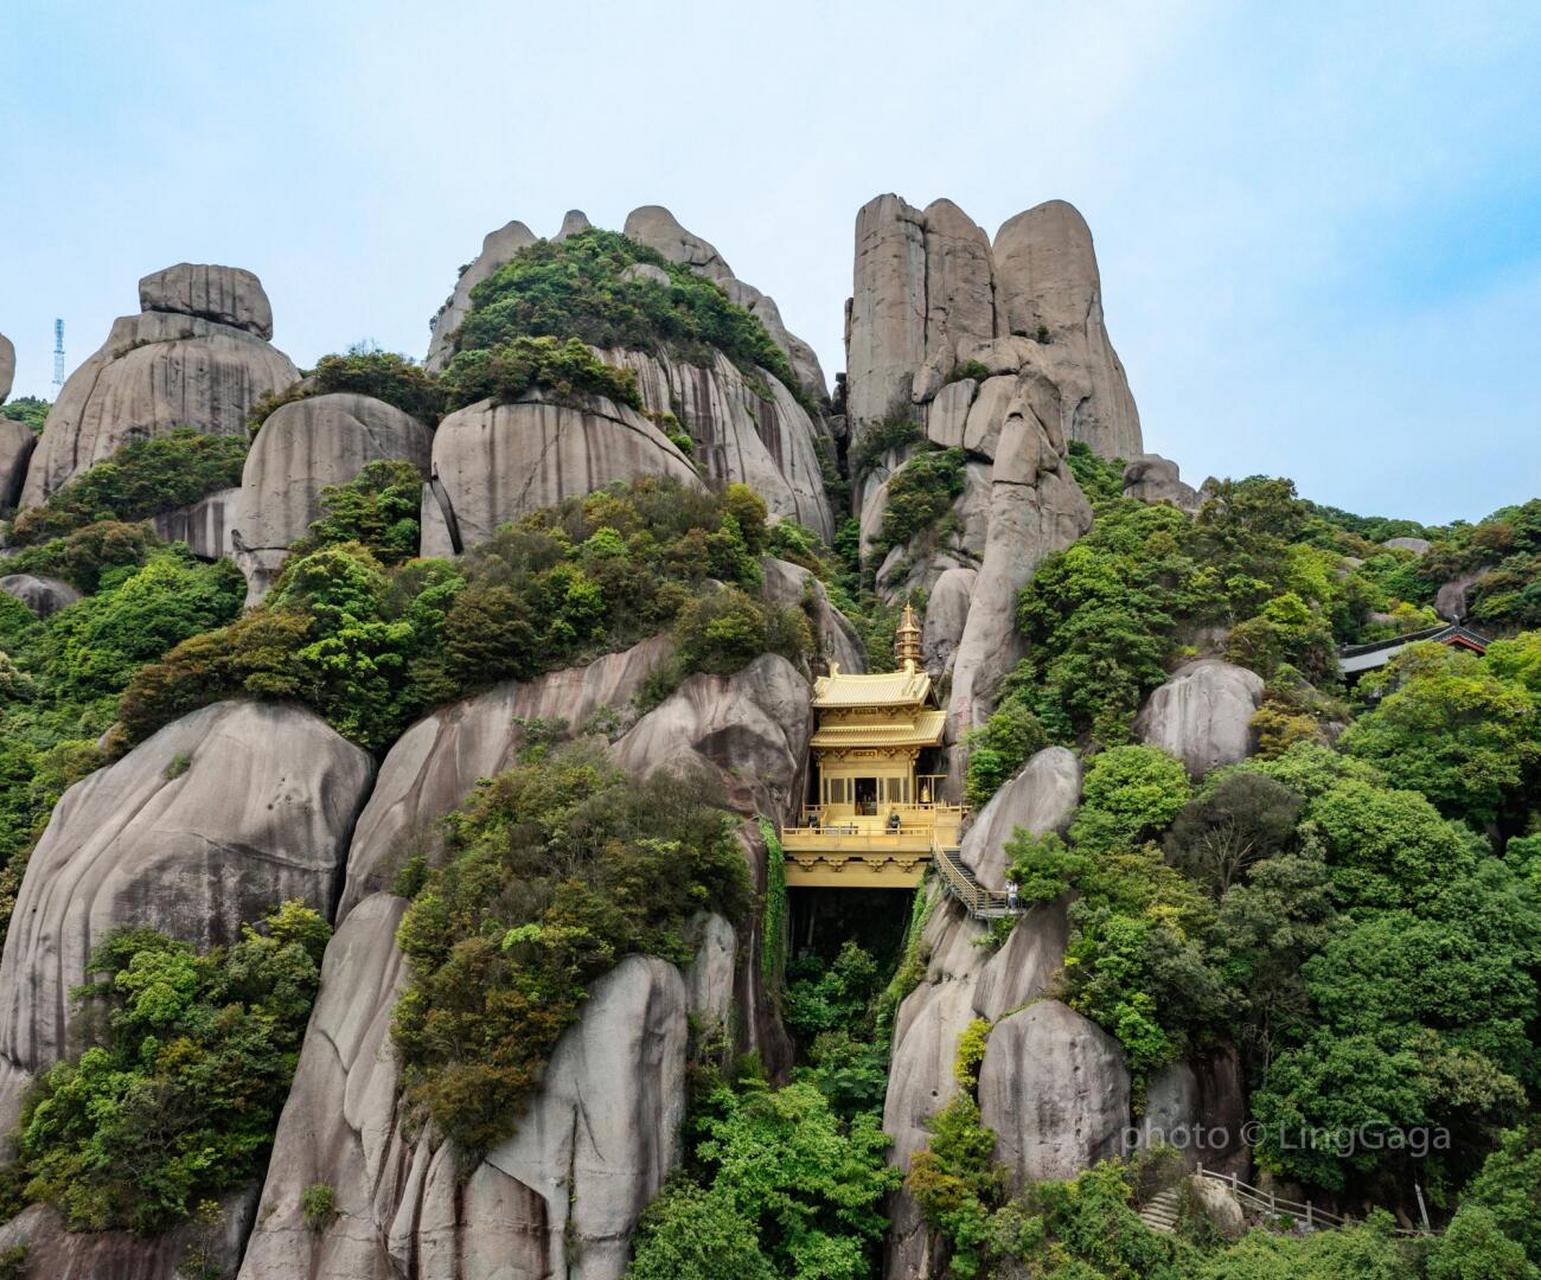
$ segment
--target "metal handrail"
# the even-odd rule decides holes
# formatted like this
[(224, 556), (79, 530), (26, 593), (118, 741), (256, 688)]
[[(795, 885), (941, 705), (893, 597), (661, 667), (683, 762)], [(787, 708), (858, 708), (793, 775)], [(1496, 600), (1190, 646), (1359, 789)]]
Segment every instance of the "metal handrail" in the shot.
[(993, 891), (978, 883), (965, 869), (958, 860), (958, 851), (938, 845), (934, 849), (933, 861), (939, 868), (945, 889), (976, 919), (999, 919), (1022, 915), (1025, 909), (1019, 906), (1011, 906), (1008, 894)]
[[(1235, 1173), (1225, 1174), (1205, 1169), (1201, 1163), (1196, 1166), (1195, 1175), (1224, 1186), (1239, 1203), (1276, 1216), (1282, 1213), (1295, 1217), (1303, 1217), (1308, 1228), (1319, 1226), (1341, 1227), (1352, 1224), (1356, 1219), (1323, 1210), (1307, 1202), (1295, 1201), (1240, 1181)], [(1396, 1227), (1395, 1234), (1411, 1236), (1421, 1236), (1430, 1234), (1422, 1229)]]

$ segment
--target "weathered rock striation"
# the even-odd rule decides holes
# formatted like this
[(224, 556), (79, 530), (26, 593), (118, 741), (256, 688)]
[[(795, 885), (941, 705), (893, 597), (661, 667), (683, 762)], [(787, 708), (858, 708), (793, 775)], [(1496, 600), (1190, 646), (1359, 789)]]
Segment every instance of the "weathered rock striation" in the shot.
[(441, 423), (432, 441), (432, 483), (424, 489), (422, 555), (447, 556), (489, 540), (498, 527), (527, 513), (620, 482), (631, 482), (644, 475), (670, 476), (691, 487), (702, 487), (698, 474), (678, 448), (654, 423), (630, 408), (602, 397), (574, 397), (560, 402), (536, 390), (507, 405), (484, 400), (449, 414)]
[(236, 939), (241, 922), (257, 920), (285, 899), (298, 898), (330, 916), (346, 842), (373, 775), (370, 758), (306, 710), (244, 701), (216, 703), (169, 724), (113, 765), (95, 772), (65, 793), (27, 864), (0, 962), (0, 1131), (13, 1125), (29, 1075), (81, 1047), (72, 1035), (71, 989), (84, 981), (89, 953), (112, 929), (126, 925), (155, 928), (203, 948)]
[(711, 484), (745, 483), (765, 500), (772, 515), (792, 518), (832, 542), (836, 521), (825, 496), (818, 446), (823, 430), (778, 379), (764, 369), (758, 371), (759, 388), (720, 352), (709, 368), (643, 352), (614, 350), (600, 353), (609, 364), (634, 370), (646, 411), (653, 416), (673, 413), (694, 441), (693, 458)]
[(293, 362), (265, 341), (271, 333), (271, 310), (256, 276), (238, 269), (181, 265), (141, 280), (142, 314), (116, 319), (105, 344), (71, 375), (51, 408), (41, 440), (32, 455), (21, 504), (37, 505), (79, 473), (133, 441), (163, 435), (184, 425), (209, 434), (245, 437), (249, 415), (259, 400), (292, 384), (299, 377)]
[(262, 602), (291, 545), (306, 535), (310, 524), (322, 514), (320, 500), (322, 488), (349, 483), (370, 462), (388, 459), (406, 461), (427, 477), (433, 437), (425, 425), (385, 401), (354, 393), (333, 393), (304, 398), (279, 407), (263, 424), (246, 459), (230, 539), (236, 559), (248, 579), (248, 606)]
[(982, 230), (949, 200), (937, 200), (921, 212), (891, 193), (870, 201), (857, 214), (853, 294), (847, 309), (848, 412), (854, 441), (862, 441), (880, 422), (911, 416), (929, 426), (933, 413), (940, 419), (931, 437), (954, 444), (962, 392), (943, 396), (958, 366), (983, 367), (991, 374), (1033, 375), (1055, 385), (1063, 438), (1085, 442), (1105, 457), (1131, 457), (1142, 451), (1138, 413), (1103, 322), (1100, 279), (1089, 230), (1077, 211), (1063, 201), (1051, 201), (1017, 215), (1002, 226), (992, 245)]
[[(407, 1138), (399, 1105), (400, 1065), (389, 1037), (389, 1013), (405, 984), (404, 964), (393, 940), (405, 902), (379, 893), (362, 901), (333, 937), (323, 967), (321, 994), (306, 1035), (298, 1074), (281, 1118), (268, 1180), (240, 1274), (241, 1280), (284, 1280), (301, 1274), (363, 1280), (390, 1275), (415, 1280), (479, 1280), (560, 1275), (578, 1280), (621, 1280), (637, 1220), (676, 1162), (684, 1103), (690, 991), (680, 971), (658, 959), (631, 956), (593, 985), (580, 1023), (563, 1034), (516, 1134), (470, 1167), (429, 1133)], [(332, 1186), (339, 1214), (329, 1226), (312, 1231), (302, 1218), (301, 1195), (316, 1182)]]
[(570, 733), (580, 732), (602, 711), (623, 719), (648, 677), (668, 659), (672, 644), (662, 635), (580, 667), (561, 670), (523, 682), (504, 682), (481, 694), (439, 708), (410, 727), (391, 748), (380, 767), (378, 779), (354, 829), (347, 860), (346, 881), (336, 917), (340, 923), (363, 898), (389, 887), (399, 868), (414, 854), (433, 855), (443, 848), (439, 822), (469, 796), (480, 778), (492, 777), (512, 766), (526, 740), (525, 725), (539, 719), (550, 732), (560, 721)]

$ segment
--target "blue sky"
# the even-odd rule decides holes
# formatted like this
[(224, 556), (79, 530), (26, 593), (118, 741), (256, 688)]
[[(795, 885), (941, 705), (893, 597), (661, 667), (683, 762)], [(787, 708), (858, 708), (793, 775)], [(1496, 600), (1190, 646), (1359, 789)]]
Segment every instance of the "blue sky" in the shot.
[(636, 204), (662, 203), (719, 247), (738, 275), (776, 296), (787, 322), (838, 370), (856, 208), (890, 189), (919, 205), (946, 194), (992, 233), (1012, 213), (1054, 196), (1076, 203), (1097, 237), (1109, 331), (1127, 366), (1150, 448), (1180, 460), (1185, 475), (1287, 473), (1308, 496), (1357, 510), (1437, 521), (1478, 516), (1541, 492), (1541, 5), (1503, 4), (978, 3), (951, 9), (933, 3), (585, 4), (330, 2), (5, 0), (0, 10), (0, 327), (19, 347), (18, 393), (49, 393), (52, 317), (65, 317), (71, 368), (101, 342), (113, 317), (137, 309), (137, 277), (178, 260), (226, 262), (258, 271), (274, 303), (277, 344), (302, 364), (361, 339), (422, 356), (430, 317), (487, 231), (514, 216), (549, 234), (571, 206), (612, 227)]

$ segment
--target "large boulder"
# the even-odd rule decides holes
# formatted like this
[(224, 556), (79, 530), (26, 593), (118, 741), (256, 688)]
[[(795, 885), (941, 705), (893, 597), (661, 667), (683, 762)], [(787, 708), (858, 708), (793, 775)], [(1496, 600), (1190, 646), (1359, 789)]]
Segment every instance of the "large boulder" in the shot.
[(116, 763), (92, 774), (66, 791), (27, 864), (0, 962), (0, 1132), (11, 1128), (30, 1074), (79, 1049), (69, 992), (87, 978), (87, 957), (108, 933), (125, 924), (158, 929), (203, 949), (236, 939), (242, 922), (256, 920), (283, 900), (298, 898), (330, 917), (346, 842), (372, 777), (371, 759), (312, 714), (292, 707), (240, 701), (213, 704), (167, 725)]
[(440, 372), (454, 353), (454, 337), (470, 310), (472, 290), (510, 260), (521, 250), (535, 243), (538, 238), (522, 221), (511, 221), (484, 237), (481, 251), (475, 259), (463, 268), (452, 293), (431, 322), (431, 340), (426, 362), (429, 372)]
[(1135, 1133), (1138, 1147), (1147, 1149), (1162, 1143), (1179, 1151), (1189, 1169), (1202, 1164), (1206, 1170), (1247, 1175), (1249, 1166), (1249, 1150), (1242, 1136), (1247, 1118), (1246, 1094), (1239, 1056), (1233, 1046), (1221, 1045), (1189, 1061), (1170, 1062), (1154, 1073), (1147, 1084), (1145, 1106)]
[(16, 362), (14, 346), (9, 338), (0, 333), (0, 404), (8, 397), (13, 386)]
[(1380, 544), (1386, 548), (1410, 551), (1415, 557), (1421, 557), (1427, 554), (1433, 544), (1427, 539), (1415, 537), (1394, 537), (1384, 541)]
[(1137, 718), (1134, 730), (1145, 744), (1159, 747), (1182, 760), (1195, 778), (1219, 766), (1237, 763), (1249, 756), (1254, 742), (1250, 722), (1262, 701), (1265, 682), (1256, 673), (1217, 658), (1204, 658), (1183, 665), (1168, 681), (1153, 692)]
[[(684, 1106), (689, 991), (678, 970), (658, 959), (632, 956), (591, 986), (581, 1022), (563, 1034), (515, 1135), (473, 1165), (428, 1132), (407, 1136), (399, 1103), (400, 1065), (389, 1037), (390, 1012), (406, 981), (394, 937), (405, 903), (382, 894), (364, 900), (339, 929), (326, 952), (320, 993), (280, 1125), (258, 1216), (240, 1273), (241, 1280), (286, 1280), (303, 1274), (357, 1280), (393, 1275), (483, 1280), (560, 1275), (578, 1280), (621, 1280), (637, 1219), (675, 1165)], [(315, 1231), (304, 1222), (300, 1197), (317, 1182), (332, 1187), (339, 1216)]]
[(536, 390), (507, 405), (484, 400), (447, 415), (432, 439), (432, 484), (425, 493), (422, 554), (445, 557), (488, 540), (499, 526), (537, 509), (644, 475), (668, 475), (691, 487), (703, 488), (700, 477), (687, 459), (654, 423), (634, 410), (602, 397), (577, 397), (559, 402)]
[(322, 515), (320, 499), (322, 488), (350, 483), (369, 462), (385, 459), (405, 460), (427, 476), (433, 436), (425, 425), (385, 401), (354, 393), (335, 393), (303, 398), (278, 408), (263, 424), (246, 459), (231, 541), (249, 584), (248, 605), (260, 604), (277, 573), (290, 546), (308, 533), (310, 523)]
[(434, 855), (442, 848), (441, 820), (467, 798), (480, 778), (491, 777), (511, 767), (526, 738), (524, 726), (539, 719), (551, 730), (560, 720), (572, 734), (580, 731), (603, 709), (623, 716), (649, 676), (667, 660), (671, 646), (667, 637), (655, 637), (623, 652), (603, 656), (586, 666), (556, 671), (525, 682), (504, 682), (485, 692), (438, 709), (411, 726), (391, 748), (380, 767), (379, 776), (353, 832), (338, 920), (342, 920), (365, 897), (389, 887), (401, 866), (414, 854)]
[(0, 576), (0, 591), (20, 601), (41, 618), (45, 618), (80, 601), (81, 593), (69, 583), (57, 578), (20, 573)]
[(841, 671), (851, 674), (864, 673), (867, 666), (865, 649), (855, 627), (832, 603), (822, 582), (805, 567), (773, 558), (763, 560), (765, 597), (768, 601), (782, 607), (805, 609), (812, 625), (820, 656), (826, 664), (838, 664)]
[[(997, 1019), (1054, 990), (1070, 931), (1064, 902), (1037, 905), (1019, 920), (1005, 945), (994, 952), (986, 946), (987, 930), (933, 885), (927, 922), (920, 941), (920, 954), (927, 959), (924, 978), (903, 1001), (896, 1016), (883, 1127), (893, 1140), (889, 1160), (903, 1169), (930, 1138), (927, 1122), (953, 1097), (957, 1087), (954, 1071), (958, 1038), (974, 1018)], [(1039, 836), (1067, 826), (1078, 798), (1080, 766), (1060, 747), (1039, 752), (982, 812), (964, 838), (962, 859), (996, 883), (1005, 862), (1004, 844), (1019, 827)], [(935, 1247), (911, 1198), (903, 1191), (892, 1197), (886, 1275), (920, 1276)]]
[(1005, 889), (1006, 846), (1019, 827), (1035, 834), (1066, 831), (1079, 801), (1083, 770), (1075, 753), (1061, 746), (1051, 746), (1038, 751), (988, 802), (976, 816), (960, 848), (960, 857), (984, 885), (999, 892)]
[(609, 364), (634, 369), (646, 411), (654, 416), (673, 412), (695, 443), (694, 459), (708, 479), (718, 484), (745, 483), (764, 498), (772, 515), (792, 518), (832, 542), (836, 523), (824, 491), (818, 445), (821, 429), (779, 380), (760, 369), (758, 390), (732, 362), (719, 352), (709, 368), (639, 351), (614, 350), (601, 353)]
[(255, 274), (244, 269), (215, 265), (182, 263), (145, 276), (139, 281), (139, 296), (142, 312), (156, 311), (195, 316), (252, 333), (265, 341), (273, 336), (272, 310), (268, 298)]
[[(21, 503), (28, 506), (42, 502), (74, 476), (134, 441), (164, 435), (182, 426), (206, 433), (245, 438), (248, 418), (260, 399), (290, 386), (299, 376), (294, 364), (254, 330), (186, 311), (148, 308), (142, 314), (116, 319), (104, 345), (71, 375), (51, 408), (40, 443), (32, 457)], [(179, 293), (176, 288), (151, 283), (146, 296), (153, 302), (239, 314), (244, 325), (259, 325), (268, 304), (253, 276), (250, 287), (221, 295)], [(249, 273), (210, 268), (231, 273), (226, 283)], [(145, 278), (154, 283), (167, 272)]]
[(1067, 391), (1067, 436), (1082, 441), (1106, 458), (1131, 458), (1142, 452), (1139, 416), (1122, 366), (1104, 326), (1100, 278), (1090, 231), (1077, 209), (1065, 202), (1054, 199), (1010, 218), (998, 231), (993, 246), (1000, 332), (1035, 340), (1043, 350), (1044, 364)]
[(977, 569), (958, 566), (946, 570), (938, 576), (927, 600), (922, 635), (923, 665), (936, 679), (948, 672), (965, 626), (977, 578)]
[(992, 1029), (979, 1074), (978, 1091), (982, 1123), (997, 1134), (995, 1157), (1008, 1169), (1013, 1189), (1019, 1192), (1034, 1181), (1071, 1178), (1099, 1160), (1124, 1153), (1130, 1103), (1130, 1080), (1121, 1047), (1110, 1035), (1057, 1000), (1043, 999), (1001, 1019)]
[(1123, 478), (1123, 496), (1151, 504), (1167, 503), (1187, 513), (1196, 513), (1203, 503), (1197, 491), (1180, 479), (1178, 464), (1157, 454), (1141, 454), (1130, 460), (1125, 467)]
[(811, 686), (790, 662), (778, 655), (764, 654), (733, 676), (694, 675), (635, 725), (613, 747), (614, 758), (624, 769), (639, 775), (662, 769), (678, 771), (705, 770), (722, 781), (731, 807), (745, 815), (762, 814), (783, 823), (800, 811), (809, 741), (812, 733)]
[(37, 442), (37, 435), (24, 424), (13, 419), (0, 417), (0, 510), (9, 511), (19, 501), (25, 481), (29, 462)]

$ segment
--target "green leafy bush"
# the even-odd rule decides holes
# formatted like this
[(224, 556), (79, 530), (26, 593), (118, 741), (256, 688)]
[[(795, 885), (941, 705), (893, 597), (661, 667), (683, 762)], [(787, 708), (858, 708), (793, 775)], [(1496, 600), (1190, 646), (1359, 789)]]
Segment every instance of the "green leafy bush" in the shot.
[(548, 753), (538, 747), (531, 759), (483, 785), (448, 823), (446, 860), (430, 871), (401, 923), (398, 938), (413, 978), (396, 1007), (392, 1031), (405, 1066), (407, 1096), (445, 1133), (472, 1150), (484, 1150), (516, 1130), (519, 1114), (561, 1032), (578, 1019), (587, 986), (629, 954), (652, 954), (681, 964), (691, 957), (684, 926), (699, 911), (718, 911), (736, 922), (748, 909), (750, 888), (733, 827), (705, 782), (656, 775), (642, 784), (626, 779), (596, 744), (580, 743)]
[[(559, 241), (541, 241), (523, 250), (472, 291), (472, 310), (454, 337), (456, 356), (451, 362), (452, 370), (463, 354), (494, 349), (519, 338), (574, 339), (600, 349), (624, 348), (672, 354), (707, 368), (719, 350), (749, 375), (759, 368), (769, 371), (814, 413), (815, 407), (761, 321), (731, 302), (718, 286), (617, 233), (592, 229)], [(627, 269), (641, 262), (665, 272), (667, 284)]]
[(290, 556), (303, 556), (323, 546), (354, 542), (366, 548), (382, 565), (392, 566), (416, 557), (421, 539), (420, 516), (424, 478), (414, 465), (403, 460), (380, 459), (368, 463), (349, 484), (323, 487), (318, 499), (322, 514), (310, 524), (308, 536), (291, 546)]
[(464, 351), (454, 357), (442, 376), (448, 409), (455, 409), (490, 397), (497, 403), (512, 403), (532, 389), (542, 388), (561, 400), (579, 395), (601, 396), (640, 411), (643, 406), (634, 371), (604, 364), (582, 340), (519, 336), (490, 347)]
[(751, 1225), (774, 1275), (804, 1280), (862, 1280), (875, 1274), (875, 1255), (887, 1223), (882, 1211), (883, 1198), (899, 1184), (902, 1175), (883, 1160), (888, 1141), (877, 1115), (868, 1111), (843, 1121), (813, 1084), (795, 1082), (778, 1090), (750, 1087), (738, 1094), (723, 1088), (710, 1098), (710, 1113), (700, 1122), (706, 1136), (695, 1152), (711, 1182), (711, 1195), (720, 1197)]
[(318, 395), (341, 393), (365, 395), (390, 404), (431, 427), (436, 426), (445, 411), (445, 392), (438, 379), (409, 357), (397, 353), (353, 348), (345, 353), (324, 355), (306, 378), (283, 391), (267, 397), (257, 405), (251, 418), (255, 430), (275, 411), (286, 404)]
[(40, 505), (23, 511), (12, 523), (9, 539), (14, 546), (28, 546), (64, 536), (100, 521), (137, 521), (196, 502), (214, 491), (239, 485), (248, 444), (244, 439), (200, 434), (190, 428), (180, 428), (166, 436), (133, 442), (72, 480)]
[[(171, 719), (223, 697), (296, 699), (315, 709), (344, 734), (372, 748), (384, 747), (425, 709), (500, 679), (523, 679), (630, 645), (671, 627), (695, 601), (689, 655), (705, 669), (725, 669), (731, 654), (748, 661), (766, 648), (793, 654), (810, 647), (802, 617), (752, 601), (739, 587), (759, 585), (760, 567), (751, 549), (764, 545), (763, 507), (733, 491), (710, 496), (658, 477), (593, 493), (527, 516), (454, 562), (419, 559), (388, 567), (360, 542), (331, 542), (329, 538), (361, 533), (388, 555), (405, 553), (411, 537), (403, 531), (411, 478), (391, 463), (336, 493), (312, 534), (317, 549), (292, 556), (266, 602), (231, 625), (184, 642), (133, 676), (118, 708), (128, 739), (135, 742)], [(702, 593), (709, 576), (731, 584), (715, 607)]]
[(37, 397), (21, 396), (0, 405), (0, 416), (21, 422), (35, 433), (41, 433), (52, 405), (50, 402)]
[(302, 1216), (308, 1229), (314, 1232), (323, 1231), (335, 1221), (338, 1215), (335, 1189), (328, 1183), (316, 1183), (306, 1187), (301, 1196)]
[(945, 516), (964, 487), (964, 453), (960, 448), (925, 451), (910, 459), (889, 479), (880, 535), (875, 541), (872, 554), (879, 562), (892, 547), (904, 545), (923, 532), (932, 528)]
[(317, 913), (295, 901), (283, 904), (229, 947), (204, 954), (151, 929), (124, 929), (110, 935), (91, 957), (90, 971), (103, 977), (77, 993), (106, 1024), (105, 1042), (43, 1074), (21, 1117), (19, 1148), (29, 1198), (56, 1204), (73, 1230), (127, 1227), (144, 1234), (164, 1230), (189, 1216), (201, 1197), (230, 1190), (261, 1174), (319, 980), (319, 962), (331, 930)]

